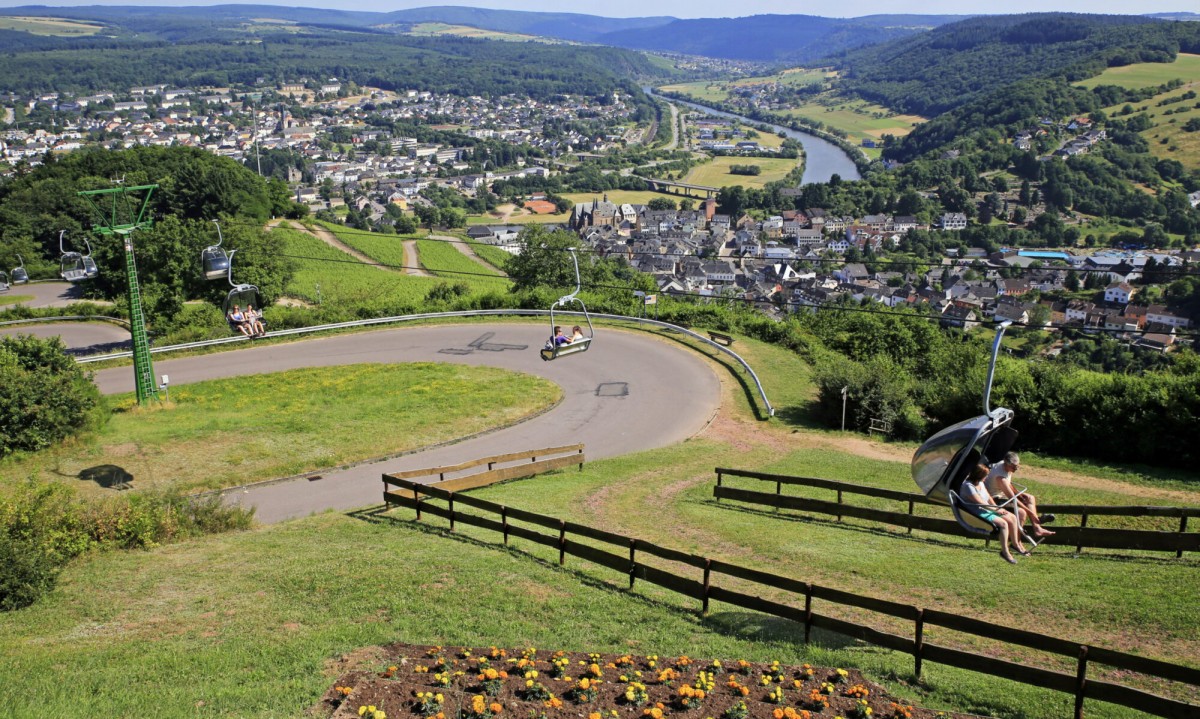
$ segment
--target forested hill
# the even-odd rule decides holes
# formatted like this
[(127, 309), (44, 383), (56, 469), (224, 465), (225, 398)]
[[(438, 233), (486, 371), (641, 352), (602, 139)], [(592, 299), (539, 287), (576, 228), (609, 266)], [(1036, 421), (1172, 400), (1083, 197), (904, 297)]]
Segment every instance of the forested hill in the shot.
[(803, 64), (843, 50), (911, 36), (962, 16), (874, 16), (858, 19), (837, 19), (803, 15), (759, 15), (740, 18), (677, 20), (669, 24), (651, 29), (611, 32), (598, 38), (599, 42), (626, 48), (674, 52), (720, 58)]
[(384, 89), (415, 89), (466, 95), (526, 94), (537, 98), (562, 93), (601, 95), (621, 86), (640, 98), (632, 76), (654, 77), (664, 72), (639, 53), (608, 47), (495, 42), (448, 37), (408, 37), (344, 31), (311, 30), (289, 34), (276, 34), (251, 44), (243, 41), (200, 41), (189, 43), (145, 43), (120, 39), (80, 41), (71, 48), (23, 51), (14, 47), (0, 57), (0, 86), (17, 93), (62, 91), (82, 94), (159, 83), (177, 86), (255, 84), (260, 77), (272, 82), (294, 81), (302, 77), (334, 77)]
[(1178, 52), (1200, 52), (1200, 23), (1162, 21), (1141, 17), (1044, 13), (973, 18), (897, 41), (843, 53), (833, 61), (843, 72), (843, 89), (896, 110), (931, 117), (963, 105), (984, 94), (1022, 79), (1056, 77), (1079, 79), (1094, 75), (1106, 67), (1142, 62), (1170, 62)]
[(54, 7), (34, 6), (1, 10), (0, 14), (57, 17), (103, 23), (115, 33), (176, 41), (184, 40), (211, 39), (216, 33), (258, 34), (281, 30), (281, 24), (366, 30), (373, 29), (390, 33), (406, 32), (414, 23), (436, 22), (591, 43), (604, 34), (665, 25), (676, 19), (671, 17), (610, 18), (583, 14), (512, 11), (450, 6), (432, 6), (384, 13), (334, 9), (231, 4), (214, 6), (174, 7), (94, 6), (72, 7)]

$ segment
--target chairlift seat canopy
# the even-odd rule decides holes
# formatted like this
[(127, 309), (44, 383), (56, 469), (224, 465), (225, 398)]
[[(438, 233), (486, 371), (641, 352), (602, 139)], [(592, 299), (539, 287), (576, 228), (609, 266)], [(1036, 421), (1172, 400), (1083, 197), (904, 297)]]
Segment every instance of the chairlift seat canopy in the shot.
[(0, 271), (0, 292), (4, 292), (8, 290), (10, 286), (9, 277), (4, 271)]
[(22, 267), (17, 267), (12, 270), (11, 281), (14, 284), (22, 284), (29, 281), (29, 277), (27, 271)]
[(998, 408), (990, 415), (980, 415), (943, 429), (924, 442), (914, 455), (911, 464), (912, 477), (920, 490), (930, 499), (945, 504), (950, 504), (950, 490), (956, 490), (973, 465), (1002, 455), (1013, 445), (1017, 432), (1010, 427), (1013, 415), (1010, 409)]

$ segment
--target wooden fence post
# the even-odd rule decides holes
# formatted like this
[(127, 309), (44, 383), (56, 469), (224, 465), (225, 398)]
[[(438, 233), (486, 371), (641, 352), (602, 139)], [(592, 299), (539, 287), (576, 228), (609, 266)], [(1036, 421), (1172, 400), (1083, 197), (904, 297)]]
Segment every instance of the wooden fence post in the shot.
[(416, 520), (420, 521), (422, 517), (421, 510), (421, 501), (418, 488), (415, 484), (413, 487), (413, 491), (416, 513)]
[(632, 590), (635, 584), (635, 578), (636, 563), (635, 556), (637, 540), (632, 538), (628, 541), (630, 542), (629, 551), (629, 589)]
[(711, 567), (712, 559), (706, 559), (703, 576), (703, 587), (702, 610), (702, 614), (707, 615), (709, 611), (709, 597), (711, 585), (710, 583)]
[(566, 536), (565, 531), (566, 523), (564, 520), (560, 520), (559, 551), (559, 563), (562, 567), (565, 563)]
[(1081, 645), (1080, 648), (1077, 669), (1075, 700), (1075, 710), (1074, 715), (1075, 719), (1083, 719), (1084, 697), (1087, 682), (1086, 678), (1088, 649), (1087, 645)]
[[(776, 496), (781, 498), (782, 490), (782, 482), (777, 480), (776, 485)], [(781, 508), (778, 501), (775, 506), (775, 513), (779, 513)]]
[(450, 531), (454, 531), (455, 529), (454, 492), (449, 492), (448, 501), (448, 510), (450, 525)]
[(805, 604), (804, 635), (804, 643), (809, 643), (812, 624), (812, 583), (805, 583)]
[(914, 662), (914, 675), (919, 682), (922, 672), (923, 648), (923, 640), (924, 612), (923, 608), (916, 608), (915, 633)]
[[(1082, 554), (1083, 542), (1083, 536), (1081, 532), (1077, 545), (1076, 551), (1076, 555)], [(1084, 512), (1081, 516), (1081, 521), (1080, 528), (1082, 529), (1087, 527), (1088, 513)]]
[[(911, 518), (914, 514), (914, 501), (909, 499), (908, 504), (908, 513)], [(907, 534), (911, 535), (913, 529), (911, 521), (907, 529)]]
[[(1188, 517), (1187, 513), (1182, 513), (1181, 520), (1178, 532), (1181, 534), (1185, 533), (1187, 529)], [(1183, 548), (1177, 550), (1176, 557), (1178, 558), (1182, 558), (1183, 552)]]
[(501, 513), (503, 532), (503, 543), (507, 546), (509, 542), (509, 526), (506, 506), (501, 506)]
[(843, 492), (840, 488), (837, 492), (837, 502), (839, 506), (839, 512), (837, 516), (837, 521), (840, 522), (842, 521), (842, 515), (840, 511), (840, 507), (843, 503)]
[[(722, 479), (723, 479), (721, 471), (717, 471), (716, 480), (716, 484), (717, 488), (722, 486)], [(721, 498), (718, 496), (715, 501), (719, 504)]]

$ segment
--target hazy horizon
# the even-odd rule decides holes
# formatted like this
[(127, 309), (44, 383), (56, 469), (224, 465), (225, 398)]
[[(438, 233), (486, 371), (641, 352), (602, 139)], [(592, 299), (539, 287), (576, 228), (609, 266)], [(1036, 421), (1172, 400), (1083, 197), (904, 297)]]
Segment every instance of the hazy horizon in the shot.
[[(432, 6), (455, 6), (518, 11), (575, 13), (615, 18), (658, 16), (672, 16), (683, 19), (737, 17), (766, 14), (805, 15), (842, 18), (885, 14), (942, 15), (1014, 14), (1036, 12), (1069, 12), (1093, 14), (1145, 15), (1155, 13), (1198, 12), (1195, 0), (1168, 0), (1149, 6), (1138, 6), (1136, 12), (1130, 12), (1128, 3), (1111, 0), (1088, 2), (1065, 0), (1049, 3), (1032, 0), (1018, 0), (1000, 13), (980, 9), (978, 4), (961, 0), (936, 0), (921, 2), (914, 0), (887, 0), (883, 2), (859, 0), (838, 3), (836, 9), (784, 0), (748, 0), (737, 3), (734, 13), (729, 3), (712, 0), (656, 0), (652, 3), (633, 0), (611, 0), (603, 5), (579, 0), (502, 0), (459, 2), (397, 2), (385, 0), (362, 0), (353, 6), (354, 11), (384, 12)], [(193, 0), (94, 0), (87, 2), (43, 2), (35, 4), (0, 0), (0, 9), (106, 6), (142, 7), (175, 7), (225, 5), (264, 5), (347, 10), (328, 1), (292, 2), (197, 2)]]

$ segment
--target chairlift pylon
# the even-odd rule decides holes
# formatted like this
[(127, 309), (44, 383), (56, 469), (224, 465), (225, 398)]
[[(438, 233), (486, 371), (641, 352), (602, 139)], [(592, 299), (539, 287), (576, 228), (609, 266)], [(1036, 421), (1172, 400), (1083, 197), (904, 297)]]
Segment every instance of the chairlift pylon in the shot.
[(92, 251), (89, 243), (85, 237), (84, 241), (87, 248), (87, 254), (82, 254), (78, 252), (65, 250), (64, 242), (65, 230), (61, 230), (59, 235), (61, 259), (60, 276), (68, 282), (76, 283), (95, 278), (98, 274), (98, 269), (94, 260), (91, 256)]
[(28, 273), (23, 264), (23, 259), (18, 253), (17, 257), (19, 262), (18, 266), (12, 269), (10, 276), (11, 284), (23, 284), (29, 281)]
[(218, 244), (206, 247), (202, 252), (201, 256), (203, 271), (206, 279), (210, 281), (219, 280), (227, 276), (230, 269), (230, 256), (221, 247), (223, 238), (218, 220), (213, 220), (218, 232)]
[[(550, 338), (545, 346), (540, 352), (541, 358), (545, 361), (550, 361), (566, 356), (585, 352), (589, 349), (594, 337), (594, 330), (590, 316), (584, 303), (577, 296), (581, 289), (581, 280), (576, 253), (576, 248), (568, 248), (572, 258), (576, 280), (576, 289), (571, 293), (561, 297), (550, 306)], [(555, 312), (556, 307), (564, 307), (572, 302), (578, 304), (582, 310), (587, 324), (587, 335), (581, 338), (562, 343), (557, 342), (555, 330), (556, 325)]]

